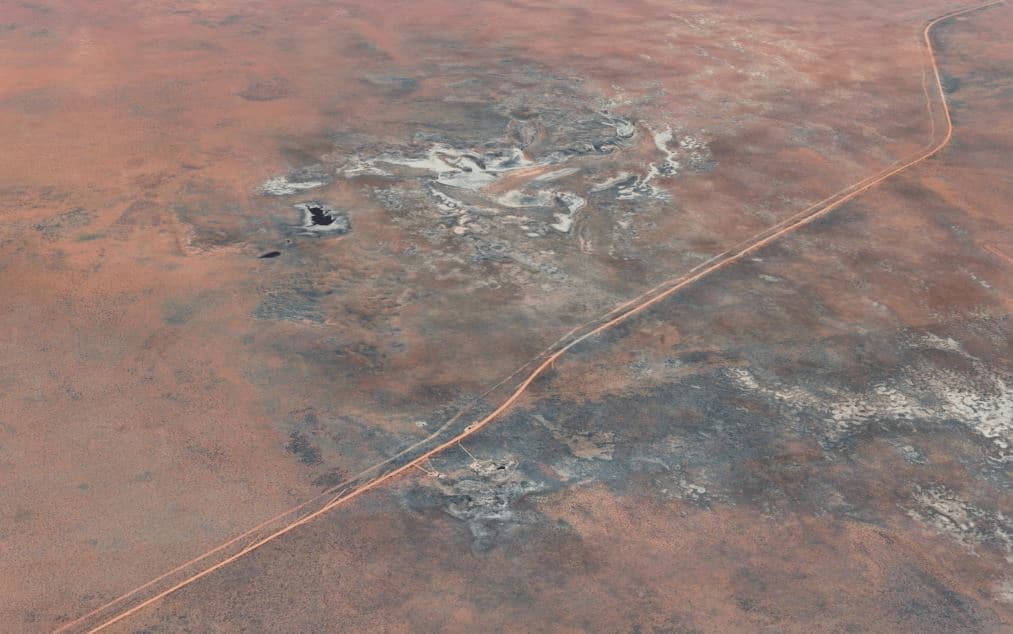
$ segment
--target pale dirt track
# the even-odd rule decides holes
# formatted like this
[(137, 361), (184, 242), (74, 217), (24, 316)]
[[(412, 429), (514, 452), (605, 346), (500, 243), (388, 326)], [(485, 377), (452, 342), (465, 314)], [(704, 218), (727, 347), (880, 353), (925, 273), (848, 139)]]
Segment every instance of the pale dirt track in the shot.
[[(926, 147), (912, 157), (899, 160), (883, 170), (820, 201), (704, 262), (686, 274), (665, 281), (592, 321), (577, 327), (521, 368), (488, 391), (487, 396), (520, 375), (525, 377), (496, 408), (478, 420), (460, 428), (462, 418), (469, 410), (462, 411), (425, 439), (383, 462), (375, 465), (342, 484), (279, 514), (59, 628), (55, 632), (81, 631), (96, 632), (116, 623), (338, 506), (426, 461), (482, 429), (514, 405), (532, 383), (561, 356), (582, 342), (619, 324), (689, 286), (827, 214), (891, 177), (929, 159), (949, 143), (953, 135), (953, 125), (931, 37), (932, 28), (946, 19), (1004, 3), (996, 1), (947, 13), (928, 22), (922, 32), (927, 60), (930, 64), (935, 85), (935, 98), (930, 93), (928, 83), (923, 84), (932, 127), (931, 137)], [(945, 134), (937, 142), (936, 104), (940, 105), (945, 125)]]

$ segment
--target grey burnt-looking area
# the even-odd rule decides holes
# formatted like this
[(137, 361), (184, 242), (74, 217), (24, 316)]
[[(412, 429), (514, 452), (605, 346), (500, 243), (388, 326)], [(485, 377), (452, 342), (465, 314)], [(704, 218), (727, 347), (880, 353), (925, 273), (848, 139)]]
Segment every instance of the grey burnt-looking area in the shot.
[[(544, 388), (546, 396), (455, 451), (431, 462), (432, 473), (406, 498), (414, 509), (436, 507), (467, 523), (480, 550), (502, 541), (511, 530), (531, 524), (531, 499), (567, 487), (605, 486), (619, 495), (648, 495), (661, 500), (680, 500), (701, 510), (744, 505), (774, 522), (800, 512), (880, 525), (908, 516), (970, 549), (983, 548), (1013, 558), (1013, 520), (987, 491), (1009, 493), (1007, 480), (1013, 436), (1012, 368), (995, 358), (978, 358), (951, 337), (907, 330), (873, 337), (835, 337), (809, 345), (753, 346), (708, 353), (675, 351), (630, 365), (623, 371), (631, 380), (641, 377), (651, 388), (587, 401), (571, 401), (552, 394), (552, 381)], [(1009, 322), (984, 320), (969, 324), (964, 334), (979, 343), (1006, 340), (1012, 335)], [(972, 483), (953, 481), (943, 455), (959, 460)], [(875, 359), (886, 350), (898, 357), (887, 367)], [(820, 367), (818, 375), (788, 369)]]
[[(654, 98), (637, 100), (608, 99), (588, 89), (579, 78), (555, 76), (543, 70), (512, 61), (504, 63), (505, 77), (453, 82), (439, 101), (415, 100), (412, 122), (394, 127), (385, 139), (352, 128), (332, 134), (332, 146), (314, 156), (312, 162), (266, 180), (257, 191), (265, 197), (305, 197), (334, 189), (384, 211), (378, 220), (394, 224), (425, 244), (424, 256), (434, 268), (458, 261), (496, 286), (535, 283), (551, 289), (573, 281), (585, 283), (607, 272), (577, 268), (568, 253), (584, 253), (585, 258), (639, 261), (645, 257), (638, 247), (661, 214), (676, 214), (679, 206), (671, 191), (679, 175), (703, 173), (717, 166), (706, 143), (707, 131), (686, 129), (676, 116), (660, 114)], [(437, 76), (430, 81), (446, 81), (464, 73), (464, 69), (447, 68), (448, 77)], [(551, 86), (550, 90), (532, 90), (532, 82)], [(313, 225), (304, 235), (328, 231)]]

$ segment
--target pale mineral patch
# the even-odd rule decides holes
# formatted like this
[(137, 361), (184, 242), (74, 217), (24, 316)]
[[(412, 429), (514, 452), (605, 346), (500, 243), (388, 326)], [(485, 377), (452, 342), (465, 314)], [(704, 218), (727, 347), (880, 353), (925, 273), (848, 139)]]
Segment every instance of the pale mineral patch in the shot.
[[(853, 432), (877, 421), (909, 421), (916, 426), (918, 421), (957, 422), (973, 433), (989, 441), (995, 450), (993, 459), (1005, 463), (1013, 460), (1013, 392), (1000, 372), (972, 359), (974, 374), (961, 373), (923, 365), (908, 367), (893, 381), (876, 384), (867, 392), (859, 393), (826, 387), (819, 395), (799, 385), (763, 385), (746, 369), (734, 368), (727, 371), (728, 376), (746, 390), (762, 393), (798, 414), (803, 411), (816, 413), (821, 421), (821, 436), (824, 443), (835, 443)], [(919, 342), (928, 342), (947, 350), (959, 350), (957, 343), (939, 338), (923, 338)]]
[(279, 176), (267, 180), (260, 186), (259, 190), (262, 194), (277, 196), (282, 196), (295, 194), (304, 191), (317, 188), (327, 184), (323, 181), (312, 180), (308, 181), (292, 181), (284, 176)]
[(1013, 561), (1013, 522), (1001, 512), (979, 508), (964, 500), (955, 492), (939, 484), (925, 487), (917, 486), (912, 497), (912, 506), (906, 509), (909, 516), (937, 532), (947, 535), (969, 546), (985, 543), (990, 543), (1006, 552), (1008, 560)]

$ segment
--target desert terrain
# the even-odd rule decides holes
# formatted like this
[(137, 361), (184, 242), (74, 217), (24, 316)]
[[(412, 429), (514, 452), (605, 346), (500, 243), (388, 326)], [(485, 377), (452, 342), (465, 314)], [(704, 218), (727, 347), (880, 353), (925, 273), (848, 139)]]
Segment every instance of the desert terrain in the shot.
[(617, 632), (834, 631), (1007, 632), (1013, 620), (1013, 505), (1009, 476), (1013, 438), (1013, 177), (1013, 17), (1008, 6), (921, 2), (419, 2), (12, 2), (0, 1), (0, 335), (0, 630), (16, 632), (597, 631)]

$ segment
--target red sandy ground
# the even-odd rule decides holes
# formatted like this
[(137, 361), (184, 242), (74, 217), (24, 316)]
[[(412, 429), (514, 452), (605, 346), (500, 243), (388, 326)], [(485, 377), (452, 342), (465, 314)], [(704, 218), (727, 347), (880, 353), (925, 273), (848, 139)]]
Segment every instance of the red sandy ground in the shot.
[[(46, 631), (66, 622), (321, 490), (321, 478), (358, 472), (390, 451), (377, 439), (420, 437), (416, 423), (450, 402), (482, 392), (577, 323), (690, 265), (688, 250), (711, 254), (921, 147), (928, 138), (918, 32), (924, 20), (955, 7), (946, 3), (747, 3), (722, 4), (588, 3), (549, 7), (533, 3), (382, 3), (340, 8), (312, 3), (168, 3), (0, 3), (0, 139), (6, 156), (0, 171), (0, 377), (1, 621), (14, 631)], [(552, 530), (481, 556), (471, 552), (467, 531), (449, 516), (403, 509), (404, 481), (328, 516), (172, 596), (118, 628), (206, 631), (389, 628), (624, 629), (890, 629), (908, 626), (883, 594), (912, 592), (900, 565), (913, 558), (959, 594), (977, 597), (978, 628), (998, 630), (1010, 613), (997, 594), (999, 555), (970, 558), (962, 547), (899, 518), (884, 529), (804, 515), (771, 525), (755, 509), (732, 507), (701, 511), (591, 485), (566, 489), (536, 501), (545, 517), (566, 522), (582, 539), (553, 541)], [(609, 95), (616, 84), (634, 99), (662, 92), (645, 109), (709, 131), (717, 169), (678, 181), (679, 213), (659, 217), (641, 244), (653, 257), (635, 266), (559, 247), (561, 266), (587, 270), (587, 277), (564, 292), (476, 289), (451, 271), (417, 272), (397, 258), (415, 240), (360, 194), (336, 184), (324, 193), (355, 206), (354, 231), (334, 249), (324, 244), (304, 246), (307, 257), (331, 265), (321, 284), (342, 290), (324, 303), (325, 325), (253, 319), (267, 289), (286, 284), (293, 271), (260, 262), (291, 202), (256, 195), (263, 180), (317, 160), (332, 148), (327, 136), (343, 130), (394, 139), (417, 113), (412, 100), (438, 99), (450, 81), (437, 75), (406, 98), (364, 88), (364, 71), (411, 76), (462, 58), (488, 65), (508, 54), (584, 80), (587, 91)], [(948, 73), (965, 78), (956, 142), (940, 160), (863, 199), (862, 231), (816, 225), (784, 246), (771, 270), (832, 307), (835, 327), (923, 326), (943, 315), (1009, 314), (1011, 237), (1004, 175), (1013, 135), (997, 85), (970, 81), (970, 75), (997, 76), (1010, 61), (1007, 8), (965, 20), (942, 51)], [(748, 328), (749, 312), (742, 307), (685, 325), (674, 315), (646, 323), (669, 345), (699, 339), (698, 347), (835, 332), (816, 316)], [(290, 423), (306, 413), (353, 417), (381, 435), (357, 433), (310, 465), (288, 451)], [(608, 374), (628, 350), (617, 344), (589, 364), (562, 370), (550, 389), (575, 400), (639, 389), (633, 378)], [(864, 268), (872, 258), (893, 258), (934, 281), (922, 290)], [(322, 364), (335, 333), (383, 352), (381, 368), (357, 352)], [(925, 214), (945, 204), (970, 237), (960, 243)], [(736, 288), (707, 288), (709, 307), (732, 301)], [(277, 85), (279, 98), (249, 100), (240, 95)], [(405, 300), (400, 278), (425, 291)], [(967, 270), (988, 281), (990, 289), (968, 280)], [(885, 318), (863, 297), (890, 307)]]

